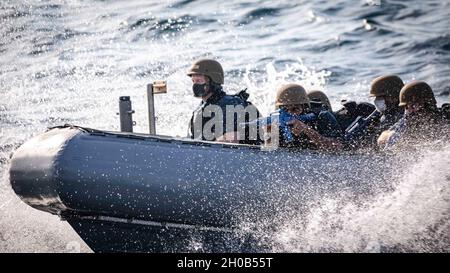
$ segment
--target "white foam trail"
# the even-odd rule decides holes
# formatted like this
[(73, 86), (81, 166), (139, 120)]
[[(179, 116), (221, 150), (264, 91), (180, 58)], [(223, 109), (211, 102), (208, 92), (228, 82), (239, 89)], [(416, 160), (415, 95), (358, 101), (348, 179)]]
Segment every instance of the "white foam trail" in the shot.
[[(293, 220), (284, 221), (280, 223), (272, 241), (275, 251), (301, 252), (333, 251), (356, 252), (402, 251), (433, 252), (450, 251), (450, 231), (449, 227), (450, 205), (450, 145), (438, 151), (434, 150), (426, 153), (415, 163), (408, 166), (401, 170), (393, 170), (399, 172), (399, 181), (391, 181), (395, 186), (393, 191), (381, 194), (360, 204), (350, 199), (337, 197), (325, 198), (317, 205), (313, 205), (307, 215), (302, 215)], [(379, 170), (383, 172), (391, 170)]]

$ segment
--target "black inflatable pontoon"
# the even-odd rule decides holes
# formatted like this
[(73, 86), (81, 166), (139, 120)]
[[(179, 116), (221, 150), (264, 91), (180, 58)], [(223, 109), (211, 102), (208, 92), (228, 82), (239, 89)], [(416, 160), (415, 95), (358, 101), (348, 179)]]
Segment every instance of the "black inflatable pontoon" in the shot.
[(268, 151), (255, 146), (194, 141), (167, 137), (102, 131), (68, 125), (53, 128), (23, 144), (12, 156), (10, 171), (10, 182), (17, 195), (30, 206), (59, 216), (66, 220), (95, 252), (185, 252), (199, 250), (192, 245), (201, 241), (201, 251), (237, 252), (270, 250), (255, 241), (247, 231), (243, 231), (242, 224), (269, 221), (278, 214), (298, 213), (305, 202), (329, 193), (348, 194), (361, 197), (373, 191), (387, 177), (379, 177), (377, 171), (380, 166), (393, 164), (394, 158), (374, 155), (346, 155), (322, 154), (312, 151), (294, 152), (280, 149)]

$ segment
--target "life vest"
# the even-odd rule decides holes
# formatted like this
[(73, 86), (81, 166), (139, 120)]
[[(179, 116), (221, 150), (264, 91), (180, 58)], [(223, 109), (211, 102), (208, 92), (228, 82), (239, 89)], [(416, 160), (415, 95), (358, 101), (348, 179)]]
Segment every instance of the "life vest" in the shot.
[[(202, 113), (206, 106), (211, 105), (216, 105), (220, 107), (225, 111), (226, 105), (240, 105), (245, 108), (250, 107), (254, 107), (253, 111), (256, 111), (256, 118), (262, 117), (259, 111), (248, 99), (249, 95), (245, 89), (233, 95), (228, 95), (222, 91), (215, 94), (206, 102), (202, 102), (194, 111), (190, 120), (188, 131), (188, 137), (197, 139), (201, 140), (205, 140), (202, 132), (194, 132), (195, 130), (194, 123), (199, 123), (202, 125), (199, 129), (203, 130), (203, 126), (210, 120), (215, 116), (208, 117), (204, 117)], [(245, 134), (244, 139), (240, 141), (240, 143), (258, 145), (264, 143), (258, 133), (257, 135), (256, 133), (257, 139), (253, 140), (250, 139), (250, 133), (249, 128), (245, 128)], [(245, 122), (251, 121), (249, 111), (247, 111), (244, 118)], [(226, 132), (224, 123), (223, 133)], [(236, 128), (238, 126), (235, 124)]]

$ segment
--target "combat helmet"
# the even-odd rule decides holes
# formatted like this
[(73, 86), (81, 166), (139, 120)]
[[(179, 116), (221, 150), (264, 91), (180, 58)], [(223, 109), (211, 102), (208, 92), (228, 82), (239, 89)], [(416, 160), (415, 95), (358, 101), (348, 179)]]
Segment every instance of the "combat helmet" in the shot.
[(187, 76), (192, 76), (194, 74), (202, 74), (207, 76), (214, 82), (218, 84), (224, 84), (224, 72), (222, 67), (220, 63), (212, 59), (200, 59), (193, 63), (192, 65), (187, 72)]
[(287, 84), (279, 87), (277, 91), (276, 98), (275, 107), (291, 105), (305, 104), (309, 104), (309, 99), (307, 95), (306, 90), (301, 86), (297, 84)]
[(375, 78), (371, 83), (371, 86), (369, 94), (369, 96), (374, 97), (384, 96), (394, 98), (398, 100), (399, 95), (400, 91), (404, 85), (403, 81), (396, 75), (386, 75)]
[(319, 102), (326, 106), (328, 110), (332, 110), (331, 104), (329, 99), (325, 93), (319, 90), (312, 90), (307, 93), (308, 96), (310, 101), (313, 102), (311, 101)]
[(419, 104), (432, 106), (436, 106), (437, 102), (435, 98), (434, 94), (430, 86), (426, 82), (422, 81), (413, 81), (402, 88), (400, 92), (400, 101), (399, 106), (404, 106), (408, 104)]

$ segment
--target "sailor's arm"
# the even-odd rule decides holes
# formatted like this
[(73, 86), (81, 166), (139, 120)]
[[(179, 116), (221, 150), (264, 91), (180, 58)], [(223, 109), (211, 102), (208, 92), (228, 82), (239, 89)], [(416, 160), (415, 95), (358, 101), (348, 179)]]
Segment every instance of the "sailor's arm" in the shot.
[(317, 146), (317, 148), (327, 150), (333, 151), (337, 151), (342, 149), (342, 145), (339, 140), (323, 136), (313, 129), (304, 123), (296, 119), (286, 123), (289, 125), (293, 125), (291, 132), (297, 136), (303, 133), (309, 138), (311, 142)]
[(380, 147), (382, 147), (386, 145), (386, 144), (392, 136), (393, 135), (395, 131), (393, 130), (384, 130), (380, 135), (377, 140), (377, 145)]

